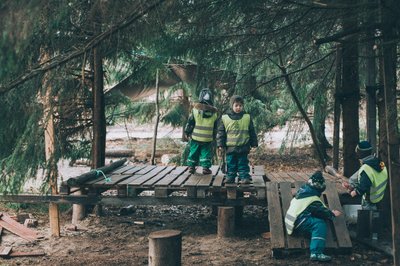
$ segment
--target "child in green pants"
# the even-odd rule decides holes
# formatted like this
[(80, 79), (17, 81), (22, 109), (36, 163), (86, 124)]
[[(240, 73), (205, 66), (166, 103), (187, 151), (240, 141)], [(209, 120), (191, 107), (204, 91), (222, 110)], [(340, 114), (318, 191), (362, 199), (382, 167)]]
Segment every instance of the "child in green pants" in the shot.
[(195, 167), (199, 164), (203, 169), (202, 174), (212, 174), (210, 169), (212, 162), (212, 158), (213, 154), (212, 149), (212, 144), (216, 134), (217, 120), (218, 117), (217, 110), (213, 105), (213, 101), (211, 91), (206, 88), (200, 92), (199, 99), (199, 103), (196, 103), (193, 108), (185, 129), (185, 133), (188, 138), (191, 138), (190, 145), (190, 149), (187, 161), (187, 165), (189, 166), (189, 172), (193, 174), (195, 171)]
[(251, 179), (248, 155), (252, 147), (257, 147), (258, 145), (257, 135), (250, 115), (244, 112), (244, 100), (241, 96), (235, 95), (230, 98), (230, 105), (231, 109), (225, 114), (223, 115), (219, 124), (217, 135), (217, 146), (220, 151), (224, 150), (226, 151), (227, 173), (226, 183), (234, 183), (238, 174), (241, 184), (247, 184), (251, 183)]

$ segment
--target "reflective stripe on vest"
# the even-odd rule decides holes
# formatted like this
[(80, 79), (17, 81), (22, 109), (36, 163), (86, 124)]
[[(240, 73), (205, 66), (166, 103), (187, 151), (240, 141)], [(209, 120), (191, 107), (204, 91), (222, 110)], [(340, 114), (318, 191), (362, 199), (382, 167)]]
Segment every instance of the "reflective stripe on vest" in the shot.
[[(380, 172), (377, 171), (370, 166), (366, 164), (363, 164), (358, 172), (358, 180), (360, 181), (362, 171), (364, 171), (368, 176), (372, 184), (371, 183), (370, 194), (370, 201), (373, 203), (377, 203), (381, 201), (383, 199), (388, 179), (388, 175), (386, 167)], [(365, 199), (365, 195), (363, 195), (364, 200)]]
[(201, 113), (198, 109), (193, 109), (193, 114), (195, 122), (195, 126), (192, 133), (192, 138), (197, 141), (204, 142), (212, 142), (213, 140), (213, 136), (214, 124), (217, 119), (217, 115), (215, 112), (211, 117), (207, 118), (204, 118)]
[(288, 234), (290, 235), (293, 233), (294, 227), (295, 222), (298, 216), (312, 203), (316, 201), (317, 201), (321, 202), (325, 207), (325, 205), (318, 196), (313, 196), (309, 197), (300, 199), (293, 198), (290, 203), (290, 206), (285, 216), (285, 226)]
[(250, 137), (249, 137), (250, 115), (248, 114), (244, 114), (242, 118), (238, 120), (235, 120), (231, 119), (228, 115), (224, 115), (223, 114), (222, 119), (226, 132), (227, 138), (226, 142), (226, 146), (230, 147), (243, 145), (249, 142)]

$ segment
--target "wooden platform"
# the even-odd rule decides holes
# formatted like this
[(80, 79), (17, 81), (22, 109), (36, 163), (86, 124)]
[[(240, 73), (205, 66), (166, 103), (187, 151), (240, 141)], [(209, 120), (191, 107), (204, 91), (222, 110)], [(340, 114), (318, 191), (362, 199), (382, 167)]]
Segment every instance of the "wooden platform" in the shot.
[[(294, 194), (304, 181), (297, 181), (293, 182), (269, 182), (266, 184), (267, 190), (267, 195), (270, 230), (271, 234), (271, 249), (274, 257), (278, 258), (290, 253), (308, 250), (309, 244), (309, 239), (307, 238), (291, 236), (287, 235), (284, 222), (284, 217), (292, 199)], [(328, 253), (345, 254), (351, 253), (352, 245), (349, 233), (346, 225), (344, 216), (342, 214), (332, 222), (328, 222), (328, 231), (326, 245), (326, 249)], [(329, 208), (338, 210), (344, 213), (340, 203), (335, 183), (327, 181), (327, 188), (321, 197), (322, 199)]]
[[(197, 168), (195, 174), (190, 174), (187, 166), (166, 166), (144, 165), (124, 165), (106, 174), (106, 178), (102, 175), (85, 183), (80, 185), (79, 189), (84, 189), (90, 194), (98, 194), (110, 189), (116, 189), (118, 192), (118, 197), (137, 197), (144, 191), (154, 191), (154, 196), (158, 198), (166, 198), (175, 192), (181, 192), (186, 196), (190, 198), (225, 197), (229, 199), (235, 199), (242, 197), (246, 194), (246, 197), (254, 197), (260, 200), (266, 200), (266, 195), (265, 184), (266, 180), (263, 166), (252, 166), (251, 171), (252, 183), (248, 185), (243, 185), (235, 184), (226, 186), (225, 181), (225, 176), (216, 165), (211, 167), (212, 174), (208, 175), (203, 175), (201, 166)], [(61, 191), (65, 194), (69, 194), (78, 188), (68, 187), (64, 181)]]

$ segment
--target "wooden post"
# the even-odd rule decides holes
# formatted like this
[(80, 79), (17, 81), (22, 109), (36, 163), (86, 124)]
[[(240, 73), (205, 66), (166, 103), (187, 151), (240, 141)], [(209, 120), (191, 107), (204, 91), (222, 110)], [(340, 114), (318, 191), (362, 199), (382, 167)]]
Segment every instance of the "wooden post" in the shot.
[[(85, 205), (81, 204), (73, 204), (72, 219), (72, 224), (77, 225), (79, 222), (80, 221), (84, 219), (86, 214)], [(79, 190), (73, 193), (75, 195), (81, 195), (83, 194), (81, 190)]]
[(153, 141), (152, 147), (151, 162), (152, 165), (155, 165), (155, 158), (156, 148), (157, 138), (158, 126), (160, 118), (159, 103), (159, 71), (157, 68), (156, 75), (156, 97), (155, 101), (156, 107), (156, 120), (154, 128)]
[(182, 236), (181, 231), (175, 230), (162, 230), (160, 231), (152, 232), (149, 236), (149, 266), (176, 266), (181, 265)]
[[(54, 156), (55, 154), (55, 132), (53, 116), (53, 107), (51, 99), (52, 89), (50, 85), (49, 76), (48, 71), (43, 78), (43, 86), (45, 87), (46, 91), (43, 102), (44, 104), (44, 115), (45, 127), (44, 131), (45, 147), (45, 155), (47, 167), (47, 175), (49, 182), (49, 186), (51, 190), (51, 194), (54, 195), (58, 194), (57, 181), (58, 174), (56, 161)], [(51, 234), (53, 236), (59, 237), (60, 235), (59, 213), (58, 204), (51, 202), (49, 205), (49, 215)], [(50, 58), (48, 51), (42, 48), (41, 55), (42, 53), (41, 61), (45, 62)]]
[(234, 207), (219, 207), (218, 210), (218, 223), (217, 234), (218, 238), (222, 238), (229, 237), (234, 235), (235, 225), (235, 211)]

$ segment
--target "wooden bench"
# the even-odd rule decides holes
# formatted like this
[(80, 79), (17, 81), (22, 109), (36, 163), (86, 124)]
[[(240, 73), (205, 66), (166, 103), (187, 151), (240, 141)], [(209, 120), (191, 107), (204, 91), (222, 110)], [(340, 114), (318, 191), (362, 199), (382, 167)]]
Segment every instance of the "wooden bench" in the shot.
[[(269, 182), (266, 184), (267, 190), (268, 214), (271, 237), (271, 248), (273, 257), (278, 258), (291, 253), (302, 252), (308, 251), (310, 239), (304, 237), (287, 235), (284, 221), (284, 217), (292, 199), (294, 194), (297, 190), (304, 182), (300, 181), (292, 182)], [(326, 244), (326, 249), (327, 253), (342, 254), (349, 254), (352, 250), (352, 245), (347, 227), (345, 222), (344, 213), (341, 205), (339, 199), (335, 184), (328, 181), (326, 189), (321, 197), (328, 208), (341, 211), (344, 214), (335, 218), (333, 222), (328, 221), (328, 230)]]

